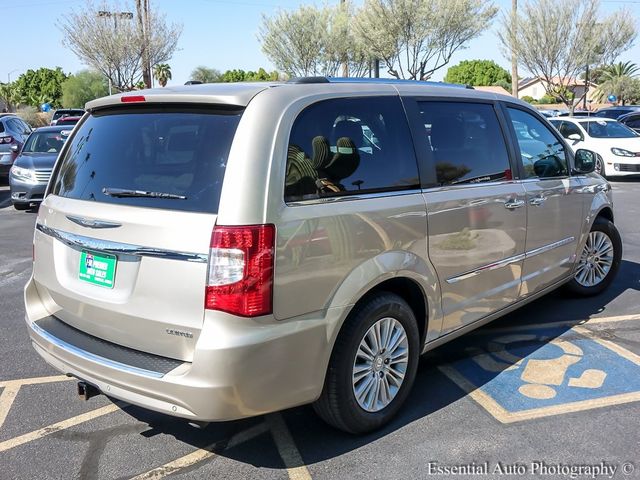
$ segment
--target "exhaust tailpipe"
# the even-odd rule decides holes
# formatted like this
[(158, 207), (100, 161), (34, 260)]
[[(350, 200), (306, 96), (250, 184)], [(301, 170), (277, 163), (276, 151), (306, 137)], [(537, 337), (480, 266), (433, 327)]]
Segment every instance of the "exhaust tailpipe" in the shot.
[(94, 386), (83, 381), (79, 381), (77, 384), (77, 390), (78, 394), (81, 399), (86, 401), (95, 396), (101, 395), (101, 391)]

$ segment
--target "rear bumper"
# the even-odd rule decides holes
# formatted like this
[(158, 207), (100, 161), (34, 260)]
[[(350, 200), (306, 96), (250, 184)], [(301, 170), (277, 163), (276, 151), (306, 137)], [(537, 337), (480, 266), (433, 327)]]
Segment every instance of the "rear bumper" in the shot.
[(40, 299), (32, 278), (25, 288), (26, 320), (33, 346), (45, 361), (61, 372), (92, 384), (107, 395), (145, 408), (175, 416), (202, 421), (222, 421), (243, 418), (280, 410), (314, 401), (321, 393), (332, 344), (329, 326), (337, 324), (344, 313), (343, 309), (329, 309), (324, 315), (282, 322), (243, 319), (216, 312), (208, 312), (194, 353), (193, 362), (184, 362), (167, 373), (157, 374), (125, 368), (106, 359), (90, 355), (77, 348), (72, 348), (46, 334), (34, 323), (49, 315)]

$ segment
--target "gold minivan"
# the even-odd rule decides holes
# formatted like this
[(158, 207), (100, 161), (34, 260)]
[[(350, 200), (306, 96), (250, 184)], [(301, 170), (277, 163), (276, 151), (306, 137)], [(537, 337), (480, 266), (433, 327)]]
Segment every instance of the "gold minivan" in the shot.
[(405, 402), (415, 378), (419, 355), (512, 310), (562, 285), (579, 296), (598, 294), (610, 284), (621, 262), (622, 242), (614, 225), (610, 185), (594, 171), (594, 153), (580, 149), (574, 154), (556, 130), (530, 106), (516, 99), (452, 85), (383, 80), (351, 80), (314, 77), (283, 83), (192, 85), (120, 94), (92, 101), (60, 153), (35, 225), (33, 274), (25, 288), (26, 320), (35, 350), (53, 367), (78, 379), (79, 392), (86, 398), (99, 393), (146, 408), (195, 421), (230, 421), (312, 402), (319, 415), (333, 426), (355, 434), (376, 429), (390, 420)]

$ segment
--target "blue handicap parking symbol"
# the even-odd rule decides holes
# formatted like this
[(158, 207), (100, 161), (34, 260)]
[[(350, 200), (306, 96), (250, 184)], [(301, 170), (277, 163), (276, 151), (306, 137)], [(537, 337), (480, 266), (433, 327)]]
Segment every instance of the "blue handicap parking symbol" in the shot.
[(640, 357), (610, 342), (600, 339), (584, 327), (556, 327), (546, 328), (542, 327), (493, 334), (490, 330), (471, 336), (465, 340), (465, 357), (439, 368), (500, 421), (510, 422), (570, 412), (640, 400)]

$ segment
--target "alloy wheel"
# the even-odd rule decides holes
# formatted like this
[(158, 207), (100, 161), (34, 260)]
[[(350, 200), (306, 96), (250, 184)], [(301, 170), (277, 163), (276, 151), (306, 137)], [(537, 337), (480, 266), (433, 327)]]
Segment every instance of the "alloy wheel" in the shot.
[(400, 322), (393, 318), (387, 317), (377, 321), (367, 331), (361, 341), (354, 360), (352, 378), (353, 390), (358, 405), (367, 412), (377, 412), (389, 405), (395, 397), (403, 384), (407, 368), (409, 356), (409, 345), (406, 331)]
[(591, 231), (588, 236), (579, 261), (575, 276), (576, 281), (581, 285), (585, 287), (591, 287), (597, 285), (603, 281), (611, 269), (614, 259), (613, 244), (608, 235), (600, 231)]

